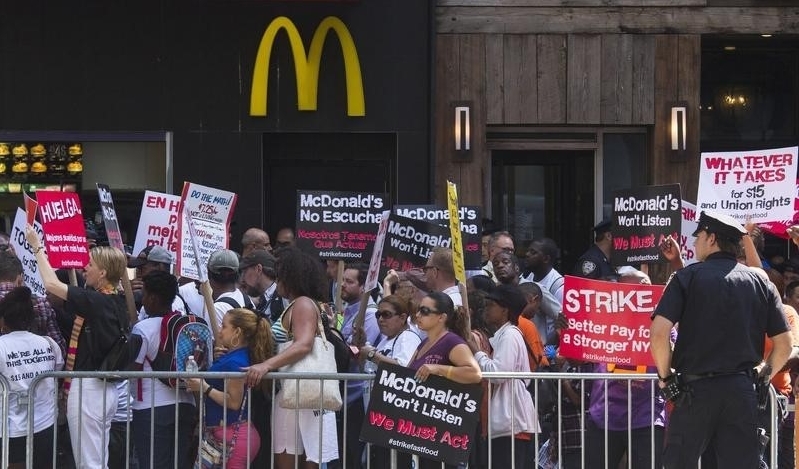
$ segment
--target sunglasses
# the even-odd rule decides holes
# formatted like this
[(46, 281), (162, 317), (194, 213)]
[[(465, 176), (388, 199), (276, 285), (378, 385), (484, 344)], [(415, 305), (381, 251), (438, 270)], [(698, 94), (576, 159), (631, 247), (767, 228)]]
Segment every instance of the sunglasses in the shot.
[(400, 316), (401, 314), (397, 312), (386, 310), (380, 310), (375, 312), (375, 317), (378, 319), (388, 319), (394, 316)]
[(422, 306), (418, 308), (417, 312), (423, 316), (428, 316), (431, 314), (440, 314), (440, 311), (432, 309), (429, 308), (425, 306)]

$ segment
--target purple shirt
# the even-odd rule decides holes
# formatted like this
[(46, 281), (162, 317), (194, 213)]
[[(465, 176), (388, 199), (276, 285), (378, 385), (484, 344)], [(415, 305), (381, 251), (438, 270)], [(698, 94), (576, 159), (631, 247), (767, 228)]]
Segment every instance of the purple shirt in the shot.
[[(453, 365), (449, 358), (450, 351), (457, 345), (466, 343), (461, 337), (454, 333), (448, 331), (423, 355), (418, 356), (407, 366), (412, 369), (416, 370), (425, 364), (432, 364)], [(428, 342), (430, 338), (425, 338), (421, 343), (417, 349), (417, 354)]]
[[(607, 402), (608, 414), (607, 429), (614, 431), (628, 430), (628, 380), (593, 380), (589, 404), (589, 414), (596, 425), (600, 428), (605, 429), (605, 384), (607, 381)], [(633, 429), (648, 427), (654, 422), (656, 426), (665, 426), (665, 403), (658, 389), (657, 384), (649, 380), (629, 380), (631, 403), (631, 423)], [(610, 373), (608, 364), (601, 363), (594, 366), (594, 372), (601, 373)], [(623, 373), (635, 373), (637, 370), (616, 367), (616, 372)], [(655, 419), (653, 420), (651, 411), (653, 398), (654, 402)], [(649, 367), (646, 371), (651, 373), (656, 371), (655, 367)]]

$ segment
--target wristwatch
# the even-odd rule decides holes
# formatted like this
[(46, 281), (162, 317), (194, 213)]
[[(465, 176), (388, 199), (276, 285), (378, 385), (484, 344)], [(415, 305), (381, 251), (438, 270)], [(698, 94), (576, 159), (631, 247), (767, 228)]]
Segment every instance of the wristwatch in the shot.
[(368, 352), (366, 357), (369, 361), (373, 361), (374, 358), (376, 354), (376, 350), (373, 349)]

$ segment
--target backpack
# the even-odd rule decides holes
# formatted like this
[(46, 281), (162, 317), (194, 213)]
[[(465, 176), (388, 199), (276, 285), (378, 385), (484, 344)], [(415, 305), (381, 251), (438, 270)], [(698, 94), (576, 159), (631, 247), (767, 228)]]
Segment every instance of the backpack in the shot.
[(322, 321), (325, 338), (333, 345), (336, 364), (338, 373), (350, 373), (349, 369), (352, 356), (352, 351), (343, 336), (339, 330), (329, 325), (329, 321), (327, 315), (322, 313)]
[[(185, 364), (188, 357), (193, 355), (200, 371), (208, 370), (212, 364), (213, 358), (213, 333), (204, 319), (192, 314), (183, 315), (175, 312), (162, 317), (159, 349), (155, 359), (150, 362), (153, 371), (185, 371)], [(173, 388), (177, 386), (179, 381), (177, 378), (159, 378), (163, 383)]]
[(130, 322), (124, 307), (118, 304), (114, 311), (117, 318), (117, 325), (110, 329), (102, 327), (95, 327), (91, 339), (97, 348), (104, 349), (104, 344), (112, 344), (104, 353), (103, 358), (96, 371), (124, 371), (129, 369), (137, 357), (142, 345), (142, 337), (136, 334), (131, 334)]

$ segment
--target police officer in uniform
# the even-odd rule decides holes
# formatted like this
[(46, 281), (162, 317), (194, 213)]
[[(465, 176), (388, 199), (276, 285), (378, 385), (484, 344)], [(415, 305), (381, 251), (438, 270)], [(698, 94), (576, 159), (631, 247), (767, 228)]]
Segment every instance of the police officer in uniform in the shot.
[(575, 275), (581, 277), (600, 280), (618, 280), (618, 274), (615, 268), (611, 265), (609, 261), (613, 247), (611, 230), (612, 224), (611, 219), (605, 219), (593, 228), (595, 235), (595, 242), (578, 260), (573, 273)]
[[(664, 468), (696, 468), (699, 457), (706, 449), (715, 454), (719, 468), (757, 468), (759, 459), (758, 422), (758, 395), (754, 382), (770, 380), (786, 361), (791, 350), (791, 336), (783, 314), (779, 295), (756, 272), (737, 262), (736, 257), (741, 239), (746, 233), (741, 224), (729, 216), (706, 211), (701, 214), (695, 233), (695, 253), (699, 262), (677, 271), (669, 282), (654, 313), (650, 332), (651, 350), (658, 370), (659, 384), (665, 397), (675, 404), (667, 429), (663, 460)], [(763, 363), (765, 334), (772, 338), (774, 347), (768, 358)], [(677, 339), (672, 353), (670, 341), (671, 329), (679, 323)]]

